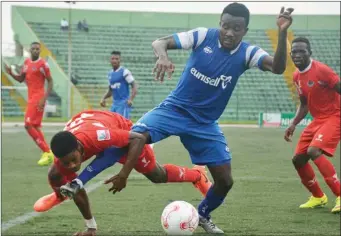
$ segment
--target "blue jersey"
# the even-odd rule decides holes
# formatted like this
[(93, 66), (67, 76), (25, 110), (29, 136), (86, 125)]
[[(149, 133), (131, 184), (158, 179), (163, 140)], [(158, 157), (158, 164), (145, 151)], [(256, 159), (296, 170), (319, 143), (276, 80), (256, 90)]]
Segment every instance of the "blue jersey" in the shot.
[(245, 42), (241, 42), (236, 49), (230, 51), (222, 48), (219, 39), (219, 29), (214, 29), (199, 28), (186, 32), (178, 33), (173, 35), (178, 49), (192, 49), (192, 52), (188, 60), (175, 90), (166, 98), (164, 102), (181, 108), (185, 110), (200, 123), (210, 123), (215, 121), (220, 117), (228, 103), (239, 77), (248, 69), (254, 67), (260, 67), (262, 61), (267, 54), (265, 51), (258, 47), (252, 46)]
[(113, 69), (108, 73), (108, 78), (110, 89), (111, 87), (113, 102), (114, 100), (115, 104), (128, 100), (128, 99), (130, 95), (129, 88), (129, 84), (131, 84), (134, 80), (133, 76), (129, 70), (123, 67), (119, 67), (115, 72)]

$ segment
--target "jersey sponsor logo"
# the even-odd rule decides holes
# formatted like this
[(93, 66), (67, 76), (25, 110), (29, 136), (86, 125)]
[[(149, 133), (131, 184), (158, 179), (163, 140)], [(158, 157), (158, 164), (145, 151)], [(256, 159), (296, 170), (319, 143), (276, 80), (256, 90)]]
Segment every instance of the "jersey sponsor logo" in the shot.
[(112, 88), (113, 89), (120, 89), (121, 83), (115, 83), (109, 86)]
[(205, 53), (209, 54), (213, 52), (213, 50), (208, 46), (207, 46), (203, 49)]
[(110, 134), (109, 130), (99, 130), (95, 131), (97, 132), (97, 137), (98, 141), (101, 141), (110, 140)]
[(191, 74), (198, 79), (206, 84), (207, 84), (214, 87), (218, 87), (220, 83), (223, 89), (226, 89), (227, 85), (230, 84), (231, 84), (232, 76), (219, 75), (221, 76), (216, 78), (211, 78), (201, 73), (195, 68), (191, 68)]

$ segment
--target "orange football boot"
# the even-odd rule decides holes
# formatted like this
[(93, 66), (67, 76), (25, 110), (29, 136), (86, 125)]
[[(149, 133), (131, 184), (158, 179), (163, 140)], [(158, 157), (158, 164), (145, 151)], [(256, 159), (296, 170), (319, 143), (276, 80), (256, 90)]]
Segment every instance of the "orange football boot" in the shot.
[(57, 196), (54, 191), (53, 193), (50, 194), (42, 197), (35, 202), (34, 207), (33, 207), (36, 212), (44, 212), (49, 210), (55, 206), (56, 206), (62, 203), (66, 198), (61, 199), (57, 197)]

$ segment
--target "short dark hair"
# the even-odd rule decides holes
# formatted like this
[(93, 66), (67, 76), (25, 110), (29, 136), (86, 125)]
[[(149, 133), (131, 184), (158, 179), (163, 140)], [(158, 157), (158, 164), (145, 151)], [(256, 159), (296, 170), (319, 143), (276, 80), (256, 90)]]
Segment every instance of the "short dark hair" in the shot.
[(113, 51), (112, 50), (111, 55), (117, 55), (121, 56), (121, 52), (119, 51)]
[(302, 42), (306, 44), (309, 51), (311, 54), (311, 48), (310, 41), (305, 37), (299, 37), (295, 38), (292, 42), (292, 44), (295, 43)]
[(54, 155), (58, 158), (62, 158), (69, 154), (70, 153), (76, 150), (78, 146), (78, 142), (76, 138), (71, 132), (67, 131), (61, 131), (54, 135), (50, 143), (51, 149)]
[(249, 23), (250, 13), (248, 9), (245, 5), (240, 3), (235, 2), (226, 6), (223, 11), (221, 15), (222, 18), (223, 14), (229, 14), (233, 16), (239, 17), (243, 17), (245, 19), (246, 27), (247, 27)]
[(40, 43), (35, 41), (36, 42), (32, 42), (31, 45), (31, 46), (34, 45), (40, 45)]

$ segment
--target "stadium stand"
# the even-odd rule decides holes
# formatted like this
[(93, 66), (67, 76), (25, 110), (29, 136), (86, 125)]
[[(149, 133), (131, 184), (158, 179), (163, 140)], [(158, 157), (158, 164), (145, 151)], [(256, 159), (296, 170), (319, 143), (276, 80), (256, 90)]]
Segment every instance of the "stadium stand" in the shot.
[[(136, 99), (133, 117), (137, 118), (163, 100), (176, 84), (189, 53), (185, 51), (172, 51), (170, 55), (176, 65), (177, 70), (174, 75), (174, 79), (162, 85), (154, 84), (151, 73), (154, 64), (154, 57), (151, 47), (151, 42), (158, 37), (189, 29), (183, 28), (117, 27), (94, 25), (89, 33), (79, 32), (74, 28), (72, 36), (73, 52), (72, 62), (74, 71), (81, 78), (78, 82), (77, 86), (88, 98), (93, 107), (98, 107), (98, 102), (107, 86), (106, 74), (110, 68), (108, 61), (110, 51), (114, 48), (123, 52), (123, 64), (129, 68), (138, 80), (139, 86), (139, 93)], [(256, 120), (260, 111), (268, 111), (279, 112), (292, 111), (294, 107), (290, 95), (283, 78), (269, 74), (263, 74), (254, 69), (241, 78), (235, 92), (236, 96), (226, 110), (223, 119)], [(68, 68), (67, 58), (68, 48), (68, 33), (59, 30), (58, 24), (28, 22), (39, 37), (53, 52), (62, 68), (67, 72)], [(267, 51), (273, 53), (270, 42), (263, 30), (251, 30), (245, 40), (253, 44), (259, 45)], [(272, 97), (277, 102), (266, 103), (268, 96)]]
[[(107, 87), (107, 73), (110, 69), (109, 60), (110, 53), (113, 49), (122, 51), (123, 65), (131, 70), (139, 85), (139, 92), (135, 100), (132, 118), (137, 119), (164, 99), (175, 86), (190, 52), (178, 50), (168, 53), (177, 67), (172, 79), (162, 84), (155, 83), (151, 74), (155, 60), (151, 46), (151, 42), (159, 37), (182, 31), (188, 30), (194, 27), (149, 26), (153, 24), (146, 20), (145, 26), (131, 24), (125, 25), (91, 24), (89, 32), (77, 31), (77, 25), (72, 23), (72, 73), (77, 74), (78, 80), (76, 86), (81, 93), (85, 96), (93, 108), (99, 108), (99, 101)], [(226, 120), (257, 120), (259, 112), (295, 112), (295, 105), (289, 88), (283, 76), (277, 76), (270, 73), (262, 73), (256, 70), (250, 70), (241, 77), (232, 98), (221, 119)], [(61, 31), (59, 21), (51, 22), (52, 18), (47, 21), (37, 21), (33, 15), (28, 16), (27, 24), (52, 53), (62, 69), (68, 74), (68, 32)], [(324, 62), (340, 73), (340, 50), (339, 43), (341, 38), (338, 30), (319, 30), (302, 30), (294, 31), (295, 36), (307, 36), (311, 40), (315, 58)], [(244, 41), (258, 45), (270, 53), (275, 53), (265, 29), (250, 29)], [(62, 14), (60, 9), (58, 17)]]

